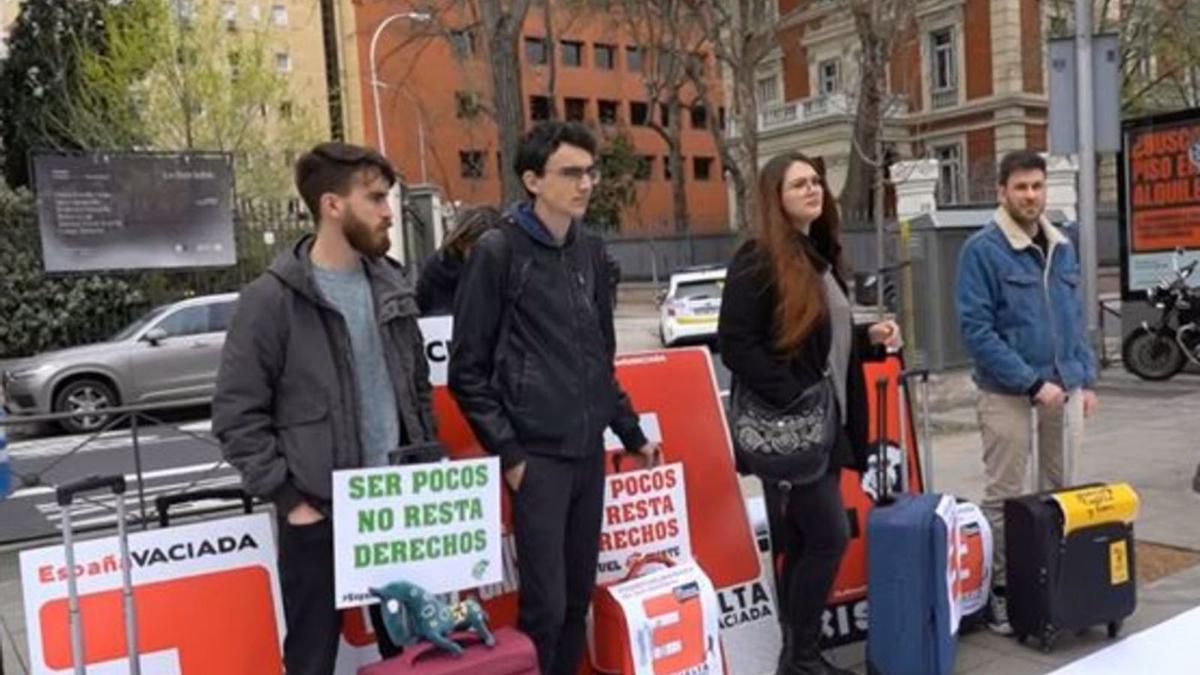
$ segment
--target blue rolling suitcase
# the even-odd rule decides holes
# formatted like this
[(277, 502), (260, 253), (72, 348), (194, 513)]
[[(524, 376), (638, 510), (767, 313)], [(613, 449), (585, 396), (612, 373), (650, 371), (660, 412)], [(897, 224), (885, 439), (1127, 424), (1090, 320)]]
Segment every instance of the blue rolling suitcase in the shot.
[(889, 494), (889, 478), (886, 474), (888, 380), (881, 377), (876, 383), (877, 426), (877, 504), (867, 515), (868, 620), (867, 667), (870, 675), (949, 675), (953, 670), (956, 646), (947, 579), (948, 527), (937, 511), (947, 498), (933, 494)]

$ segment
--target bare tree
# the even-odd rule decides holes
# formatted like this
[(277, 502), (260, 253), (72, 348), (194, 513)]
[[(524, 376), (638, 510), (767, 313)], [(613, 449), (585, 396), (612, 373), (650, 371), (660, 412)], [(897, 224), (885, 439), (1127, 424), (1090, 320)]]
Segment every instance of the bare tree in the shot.
[(616, 10), (629, 37), (642, 51), (642, 81), (650, 111), (646, 123), (663, 141), (667, 149), (667, 158), (672, 194), (672, 209), (675, 232), (686, 231), (690, 222), (687, 201), (682, 149), (683, 116), (696, 106), (708, 107), (693, 83), (706, 77), (705, 67), (707, 36), (688, 0), (621, 0)]
[[(738, 228), (746, 229), (749, 224), (759, 222), (760, 205), (756, 191), (758, 178), (757, 104), (755, 86), (757, 70), (778, 45), (777, 31), (790, 17), (804, 10), (803, 4), (782, 18), (777, 16), (776, 3), (759, 0), (687, 0), (730, 83), (729, 110), (733, 128), (727, 132), (713, 125), (712, 132), (725, 169), (734, 187)], [(702, 95), (708, 87), (699, 78), (693, 79)]]
[[(506, 163), (515, 157), (520, 138), (525, 128), (525, 116), (519, 52), (522, 30), (532, 0), (434, 0), (420, 8), (425, 17), (419, 28), (400, 41), (395, 41), (380, 60), (415, 43), (437, 38), (447, 40), (453, 45), (460, 40), (474, 44), (474, 37), (479, 36), (490, 87), (490, 105), (478, 105), (478, 112), (489, 115), (495, 123), (498, 133), (501, 157)], [(524, 192), (518, 179), (512, 171), (500, 171), (502, 202), (510, 203), (523, 197)], [(414, 59), (409, 68), (417, 67)]]
[(881, 199), (875, 199), (882, 191), (882, 172), (884, 168), (883, 128), (891, 103), (887, 89), (887, 71), (892, 60), (912, 33), (911, 29), (918, 0), (846, 0), (852, 16), (860, 50), (860, 85), (856, 97), (855, 120), (846, 178), (840, 198), (841, 212), (851, 217), (862, 217), (882, 209)]
[[(1145, 114), (1200, 106), (1200, 43), (1194, 39), (1200, 31), (1200, 7), (1196, 3), (1177, 0), (1094, 0), (1096, 32), (1116, 32), (1120, 34), (1121, 100), (1122, 112), (1129, 115)], [(1074, 0), (1050, 0), (1048, 10), (1052, 19), (1051, 28), (1053, 37), (1073, 36)]]

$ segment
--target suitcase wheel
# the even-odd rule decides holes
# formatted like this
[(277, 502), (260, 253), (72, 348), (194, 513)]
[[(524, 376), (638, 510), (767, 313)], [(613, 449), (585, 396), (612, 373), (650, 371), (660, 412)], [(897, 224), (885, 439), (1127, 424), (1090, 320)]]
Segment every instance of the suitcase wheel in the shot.
[(1119, 634), (1122, 628), (1123, 622), (1118, 620), (1107, 624), (1107, 631), (1109, 639), (1115, 639)]

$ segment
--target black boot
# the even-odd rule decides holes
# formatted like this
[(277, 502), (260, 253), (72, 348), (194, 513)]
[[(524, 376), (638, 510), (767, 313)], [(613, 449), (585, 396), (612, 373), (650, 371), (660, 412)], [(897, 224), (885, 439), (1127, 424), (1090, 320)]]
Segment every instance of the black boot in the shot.
[(839, 668), (831, 663), (822, 655), (819, 645), (819, 629), (806, 631), (789, 631), (793, 635), (790, 646), (790, 653), (786, 654), (788, 658), (779, 671), (779, 675), (855, 675), (852, 671)]
[(787, 675), (787, 665), (791, 659), (793, 647), (793, 632), (791, 624), (781, 623), (781, 632), (782, 644), (776, 672), (776, 675)]

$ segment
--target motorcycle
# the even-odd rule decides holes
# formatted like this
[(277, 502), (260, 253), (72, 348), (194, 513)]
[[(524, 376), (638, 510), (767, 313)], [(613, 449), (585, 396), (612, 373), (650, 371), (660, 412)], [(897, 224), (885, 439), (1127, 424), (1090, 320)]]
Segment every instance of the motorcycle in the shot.
[(1190, 287), (1187, 282), (1200, 261), (1195, 260), (1181, 268), (1178, 263), (1179, 254), (1172, 261), (1175, 278), (1165, 277), (1155, 286), (1147, 290), (1147, 299), (1160, 313), (1155, 322), (1145, 321), (1124, 339), (1122, 347), (1123, 361), (1127, 370), (1145, 380), (1160, 381), (1169, 379), (1181, 371), (1188, 362), (1200, 367), (1200, 290)]

